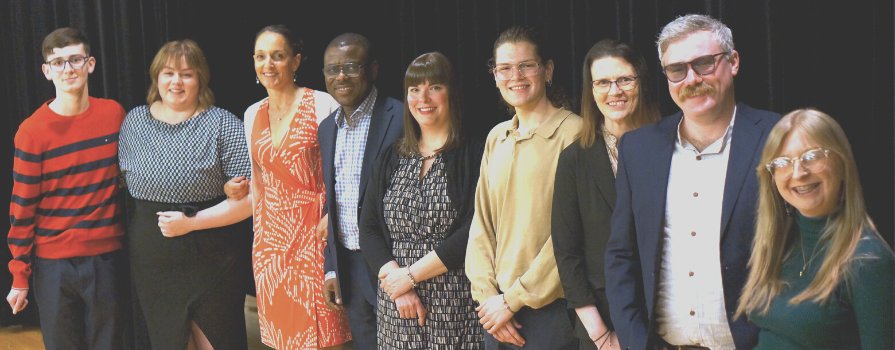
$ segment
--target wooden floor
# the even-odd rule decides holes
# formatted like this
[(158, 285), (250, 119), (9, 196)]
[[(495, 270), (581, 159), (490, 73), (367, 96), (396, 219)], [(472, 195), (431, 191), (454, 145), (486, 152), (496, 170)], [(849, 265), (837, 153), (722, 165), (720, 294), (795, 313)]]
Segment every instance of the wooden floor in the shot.
[[(36, 327), (9, 326), (11, 327), (0, 327), (0, 350), (43, 350), (44, 346), (41, 337), (40, 329)], [(254, 297), (248, 296), (246, 300), (245, 310), (247, 334), (249, 342), (249, 350), (268, 350), (269, 348), (261, 343), (259, 337), (259, 329), (257, 313), (256, 302)]]

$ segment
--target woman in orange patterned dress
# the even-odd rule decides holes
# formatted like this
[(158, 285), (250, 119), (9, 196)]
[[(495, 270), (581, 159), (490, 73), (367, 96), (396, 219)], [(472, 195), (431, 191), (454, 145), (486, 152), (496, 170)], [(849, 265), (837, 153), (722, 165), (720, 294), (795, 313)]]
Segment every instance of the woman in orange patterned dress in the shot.
[(325, 197), (317, 132), (318, 123), (339, 106), (328, 93), (297, 86), (294, 77), (301, 62), (301, 44), (284, 25), (264, 27), (256, 36), (253, 56), (258, 82), (267, 89), (268, 97), (249, 107), (245, 114), (245, 125), (252, 162), (251, 190), (254, 220), (253, 265), (256, 286), (261, 339), (263, 343), (277, 349), (316, 349), (338, 346), (352, 340), (347, 320), (342, 311), (327, 308), (322, 298), (323, 266), (327, 217), (322, 217)]

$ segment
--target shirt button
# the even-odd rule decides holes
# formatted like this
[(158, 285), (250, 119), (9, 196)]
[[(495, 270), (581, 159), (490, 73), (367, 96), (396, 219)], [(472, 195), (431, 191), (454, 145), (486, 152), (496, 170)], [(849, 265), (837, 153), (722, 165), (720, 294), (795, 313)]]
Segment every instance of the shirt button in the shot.
[(691, 277), (695, 276), (694, 275), (694, 272), (692, 271), (691, 271), (687, 274)]
[(693, 195), (693, 197), (698, 197), (699, 196), (698, 192), (694, 192)]
[(694, 310), (690, 310), (689, 313), (690, 316), (695, 316), (695, 312)]
[(696, 156), (696, 160), (699, 161), (703, 158), (700, 156)]
[(696, 236), (696, 232), (695, 231), (691, 231), (690, 235), (695, 237)]

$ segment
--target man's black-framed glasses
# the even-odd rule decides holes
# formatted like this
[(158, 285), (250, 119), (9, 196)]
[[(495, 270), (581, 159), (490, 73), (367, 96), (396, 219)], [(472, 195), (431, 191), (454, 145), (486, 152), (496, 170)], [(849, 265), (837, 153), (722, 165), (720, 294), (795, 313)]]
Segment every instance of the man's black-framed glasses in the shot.
[(53, 71), (59, 72), (64, 70), (67, 62), (73, 69), (81, 69), (86, 63), (89, 60), (90, 56), (79, 56), (81, 55), (69, 57), (68, 59), (58, 58), (45, 62)]
[(719, 52), (721, 53), (712, 54), (698, 57), (688, 62), (673, 63), (663, 67), (662, 72), (670, 82), (675, 83), (682, 81), (687, 77), (690, 68), (692, 68), (695, 73), (701, 76), (712, 75), (716, 69), (719, 62), (719, 57), (729, 55), (731, 52)]
[(330, 77), (335, 77), (339, 75), (339, 74), (343, 74), (349, 77), (355, 77), (359, 76), (361, 71), (366, 65), (359, 63), (347, 63), (339, 65), (328, 65), (323, 67), (323, 72), (325, 76)]

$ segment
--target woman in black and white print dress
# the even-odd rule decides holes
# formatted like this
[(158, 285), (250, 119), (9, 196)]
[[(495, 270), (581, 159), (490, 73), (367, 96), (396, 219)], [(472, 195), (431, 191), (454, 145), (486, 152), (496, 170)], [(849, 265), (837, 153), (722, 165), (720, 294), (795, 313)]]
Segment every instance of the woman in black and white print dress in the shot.
[(460, 114), (453, 83), (450, 63), (441, 53), (426, 53), (412, 62), (406, 73), (405, 135), (382, 155), (367, 190), (361, 215), (361, 249), (373, 271), (379, 271), (380, 286), (377, 307), (377, 334), (379, 349), (478, 349), (482, 348), (483, 336), (463, 266), (470, 222), (474, 211), (472, 205), (483, 148), (460, 140)]

